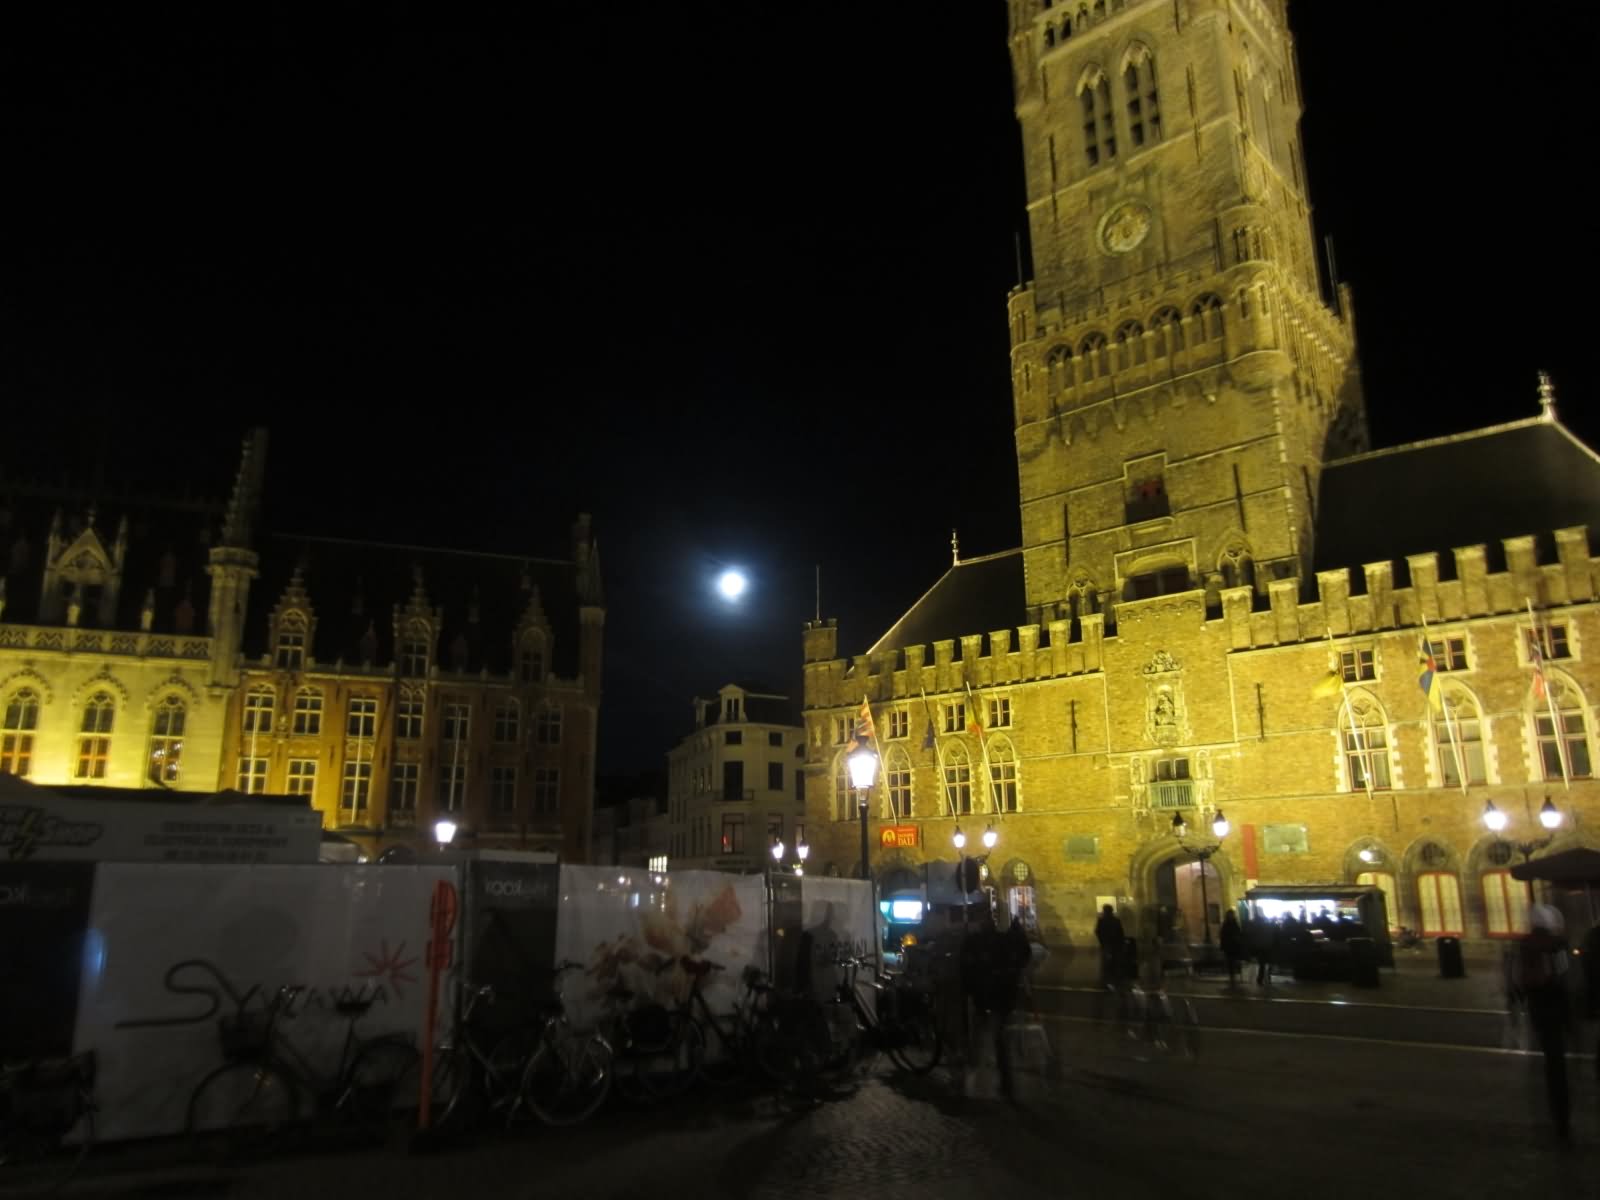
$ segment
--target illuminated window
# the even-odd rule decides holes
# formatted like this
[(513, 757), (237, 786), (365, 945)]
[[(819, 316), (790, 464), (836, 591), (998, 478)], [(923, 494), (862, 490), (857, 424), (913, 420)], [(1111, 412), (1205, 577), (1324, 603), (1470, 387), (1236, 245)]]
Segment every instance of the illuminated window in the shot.
[(243, 713), (243, 732), (247, 737), (271, 733), (275, 695), (269, 687), (252, 688), (246, 695)]
[(1534, 702), (1534, 725), (1544, 779), (1548, 781), (1560, 780), (1564, 777), (1587, 779), (1592, 774), (1585, 711), (1581, 698), (1574, 689), (1557, 680), (1551, 679), (1547, 683), (1551, 699)]
[[(1125, 522), (1133, 523), (1156, 519), (1170, 515), (1171, 511), (1170, 503), (1162, 475), (1154, 474), (1129, 482), (1125, 503)], [(1184, 569), (1182, 586), (1176, 590), (1187, 590), (1188, 574)]]
[(945, 791), (948, 811), (963, 815), (972, 813), (971, 767), (969, 755), (963, 743), (955, 741), (947, 745), (944, 752)]
[(417, 739), (423, 736), (424, 698), (420, 692), (403, 691), (397, 703), (396, 720), (397, 725), (396, 730), (397, 737), (403, 739)]
[(1116, 155), (1116, 140), (1109, 82), (1103, 73), (1097, 73), (1084, 81), (1080, 91), (1085, 157), (1090, 168), (1114, 159)]
[(541, 767), (534, 770), (533, 789), (533, 802), (535, 814), (543, 815), (555, 815), (559, 808), (559, 770), (555, 768)]
[(268, 760), (263, 757), (243, 756), (239, 760), (236, 786), (238, 791), (248, 794), (258, 794), (266, 791)]
[(557, 745), (561, 743), (562, 729), (562, 710), (555, 706), (543, 706), (538, 712), (536, 720), (536, 741), (542, 745)]
[(286, 624), (279, 632), (276, 645), (275, 664), (277, 669), (295, 671), (302, 669), (304, 662), (306, 638), (303, 627), (297, 622)]
[(318, 765), (316, 759), (291, 759), (288, 764), (287, 788), (288, 794), (302, 796), (309, 798), (314, 796)]
[(371, 761), (360, 761), (352, 759), (345, 762), (341, 795), (341, 816), (359, 817), (367, 812), (370, 793), (373, 765)]
[(413, 677), (422, 677), (428, 673), (428, 643), (424, 638), (414, 634), (401, 643), (400, 663), (402, 675)]
[(19, 777), (30, 776), (35, 732), (37, 726), (39, 703), (37, 694), (30, 689), (22, 689), (15, 693), (7, 703), (4, 714), (3, 734), (0, 734), (0, 772)]
[(1464, 931), (1461, 909), (1458, 878), (1452, 873), (1437, 871), (1427, 871), (1419, 874), (1417, 879), (1421, 929), (1423, 936), (1460, 936)]
[(888, 738), (893, 739), (902, 739), (909, 736), (909, 714), (907, 710), (902, 708), (895, 708), (888, 711)]
[(1375, 679), (1374, 653), (1371, 648), (1340, 651), (1340, 670), (1342, 679), (1346, 682), (1351, 682)]
[(1465, 637), (1447, 637), (1430, 641), (1430, 647), (1435, 663), (1435, 669), (1439, 672), (1459, 671), (1468, 670)]
[(723, 816), (722, 821), (720, 845), (720, 853), (724, 855), (743, 854), (745, 843), (745, 819), (743, 814), (731, 813)]
[(86, 703), (81, 721), (75, 779), (104, 779), (107, 769), (110, 739), (114, 721), (114, 703), (109, 693), (97, 692)]
[(1385, 905), (1385, 917), (1388, 929), (1392, 932), (1398, 932), (1400, 925), (1396, 880), (1392, 873), (1381, 871), (1360, 872), (1355, 879), (1358, 884), (1377, 887), (1383, 894)]
[(506, 700), (496, 707), (494, 722), (494, 741), (501, 743), (514, 743), (519, 739), (520, 717), (520, 708), (515, 700)]
[(436, 806), (441, 812), (458, 812), (464, 807), (467, 777), (467, 764), (462, 761), (441, 764), (439, 771), (436, 798)]
[(892, 747), (887, 751), (884, 763), (885, 797), (886, 810), (883, 815), (890, 819), (904, 819), (912, 816), (912, 775), (910, 762), (905, 750), (900, 747)]
[(155, 716), (150, 723), (150, 756), (144, 773), (152, 784), (171, 784), (178, 781), (179, 764), (184, 756), (184, 719), (188, 714), (179, 696), (169, 696), (155, 707)]
[(469, 732), (470, 706), (464, 703), (454, 702), (444, 704), (442, 711), (441, 736), (442, 740), (448, 742), (457, 742), (466, 740)]
[(295, 696), (292, 731), (295, 735), (313, 736), (320, 735), (323, 706), (323, 695), (318, 689), (305, 688), (298, 691)]
[(1433, 732), (1438, 754), (1441, 780), (1446, 787), (1460, 787), (1463, 773), (1468, 784), (1486, 783), (1485, 757), (1480, 717), (1477, 705), (1470, 697), (1453, 690), (1444, 696), (1444, 716), (1435, 720)]
[(1387, 790), (1391, 787), (1386, 729), (1381, 713), (1368, 700), (1352, 700), (1340, 717), (1342, 742), (1350, 791), (1367, 790), (1369, 783), (1373, 790)]
[(1527, 911), (1530, 901), (1528, 884), (1513, 878), (1508, 870), (1499, 869), (1483, 873), (1482, 880), (1485, 909), (1486, 931), (1490, 937), (1518, 937), (1527, 929)]
[(490, 789), (491, 810), (495, 813), (503, 815), (513, 813), (515, 809), (517, 772), (515, 766), (495, 766), (491, 768)]
[(390, 819), (403, 819), (415, 814), (420, 787), (420, 763), (396, 763), (391, 771), (390, 784)]
[(991, 811), (1018, 812), (1018, 772), (1015, 751), (1006, 739), (1002, 738), (990, 742), (988, 755), (991, 778)]
[(347, 737), (359, 739), (370, 739), (375, 736), (377, 709), (377, 699), (373, 697), (351, 697), (347, 718)]
[(1571, 658), (1572, 651), (1568, 628), (1565, 622), (1548, 622), (1538, 628), (1524, 630), (1524, 635), (1527, 642), (1527, 656), (1531, 659), (1533, 649), (1542, 646), (1544, 660)]
[(988, 700), (988, 720), (987, 727), (991, 729), (1002, 728), (1007, 728), (1011, 726), (1011, 705), (1008, 697), (993, 697)]
[(1136, 45), (1129, 55), (1123, 77), (1124, 94), (1128, 119), (1130, 140), (1135, 147), (1159, 140), (1161, 135), (1161, 118), (1154, 60), (1147, 48)]
[(946, 703), (942, 705), (943, 727), (943, 732), (947, 734), (957, 734), (965, 732), (966, 728), (965, 709), (964, 701)]

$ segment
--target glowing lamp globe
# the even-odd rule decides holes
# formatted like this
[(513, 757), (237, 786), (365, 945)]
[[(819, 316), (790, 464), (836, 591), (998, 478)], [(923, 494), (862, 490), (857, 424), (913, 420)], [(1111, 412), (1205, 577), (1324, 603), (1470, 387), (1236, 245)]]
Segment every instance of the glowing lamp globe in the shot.
[(1562, 824), (1563, 816), (1555, 807), (1548, 796), (1539, 813), (1539, 820), (1545, 829), (1553, 831)]
[(868, 750), (862, 749), (851, 754), (848, 760), (848, 765), (852, 784), (856, 789), (866, 790), (872, 787), (875, 777), (877, 765), (876, 755)]
[(434, 826), (435, 839), (441, 847), (448, 845), (452, 842), (458, 828), (454, 821), (447, 819), (440, 819)]
[(1220, 808), (1212, 824), (1212, 829), (1214, 836), (1220, 840), (1226, 837), (1231, 827)]
[(952, 839), (953, 845), (959, 850), (964, 849), (967, 839), (963, 831), (957, 826), (953, 834)]
[(997, 842), (998, 838), (997, 832), (991, 826), (985, 830), (982, 836), (982, 840), (986, 849), (993, 849)]
[(1491, 799), (1485, 803), (1485, 808), (1482, 818), (1484, 825), (1493, 832), (1500, 833), (1507, 825), (1507, 816), (1495, 806)]

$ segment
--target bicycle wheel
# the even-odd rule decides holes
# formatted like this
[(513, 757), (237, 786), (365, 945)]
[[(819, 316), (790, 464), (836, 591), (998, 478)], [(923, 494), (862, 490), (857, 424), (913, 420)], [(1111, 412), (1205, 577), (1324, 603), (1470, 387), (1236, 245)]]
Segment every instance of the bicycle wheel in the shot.
[(612, 1082), (612, 1052), (608, 1043), (598, 1035), (578, 1033), (562, 1019), (548, 1024), (522, 1076), (521, 1094), (523, 1101), (540, 1120), (551, 1126), (571, 1125), (584, 1120), (600, 1107), (610, 1090)]
[(241, 1062), (222, 1065), (204, 1078), (191, 1095), (187, 1113), (186, 1132), (194, 1155), (202, 1160), (227, 1163), (253, 1160), (280, 1147), (286, 1131), (297, 1117), (298, 1103), (293, 1078), (271, 1064)]
[(526, 1066), (538, 1045), (538, 1031), (530, 1026), (512, 1030), (501, 1037), (489, 1052), (483, 1075), (484, 1094), (490, 1111), (497, 1114), (508, 1127), (523, 1116), (523, 1102), (521, 1094), (521, 1083)]
[(942, 1055), (942, 1041), (933, 997), (921, 992), (904, 992), (899, 998), (897, 1019), (892, 1031), (894, 1035), (889, 1052), (892, 1060), (902, 1069), (913, 1074), (926, 1074), (936, 1067)]
[(638, 1079), (648, 1097), (654, 1100), (670, 1099), (685, 1092), (699, 1076), (705, 1053), (704, 1035), (698, 1023), (686, 1014), (675, 1020), (670, 1044), (661, 1053), (645, 1053), (639, 1061)]
[(421, 1056), (415, 1047), (404, 1041), (387, 1039), (366, 1043), (357, 1054), (346, 1077), (342, 1100), (345, 1111), (364, 1135), (373, 1140), (383, 1140), (396, 1122), (415, 1112), (421, 1098), (415, 1089), (408, 1094), (401, 1090), (406, 1080), (418, 1078), (414, 1073)]

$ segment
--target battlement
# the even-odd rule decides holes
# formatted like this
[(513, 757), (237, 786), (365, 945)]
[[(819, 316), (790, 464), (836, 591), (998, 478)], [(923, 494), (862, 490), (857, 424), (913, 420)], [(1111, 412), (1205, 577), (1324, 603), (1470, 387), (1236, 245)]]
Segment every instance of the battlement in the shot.
[[(1530, 602), (1537, 611), (1600, 600), (1600, 558), (1591, 555), (1586, 525), (1503, 539), (1495, 546), (1480, 544), (1454, 548), (1446, 558), (1433, 552), (1316, 573), (1314, 587), (1296, 578), (1272, 580), (1261, 590), (1247, 585), (1181, 593), (1152, 600), (1109, 602), (1105, 612), (960, 636), (924, 645), (841, 658), (807, 659), (805, 666), (805, 709), (813, 711), (859, 702), (863, 693), (873, 704), (980, 688), (1098, 673), (1116, 646), (1119, 608), (1130, 618), (1143, 606), (1159, 604), (1167, 614), (1189, 615), (1224, 640), (1224, 650), (1236, 652), (1370, 634), (1446, 626), (1450, 623), (1525, 613)], [(807, 635), (837, 636), (834, 621), (807, 623)], [(1553, 557), (1540, 561), (1541, 546), (1553, 547)]]

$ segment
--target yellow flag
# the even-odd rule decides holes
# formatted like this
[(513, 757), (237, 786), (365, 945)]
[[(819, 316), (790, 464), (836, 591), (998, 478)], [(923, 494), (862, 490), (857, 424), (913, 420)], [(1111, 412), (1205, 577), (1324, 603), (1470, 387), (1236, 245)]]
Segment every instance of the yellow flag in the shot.
[(1330, 670), (1327, 675), (1317, 682), (1311, 690), (1311, 696), (1321, 698), (1335, 695), (1340, 692), (1343, 682), (1341, 672)]

